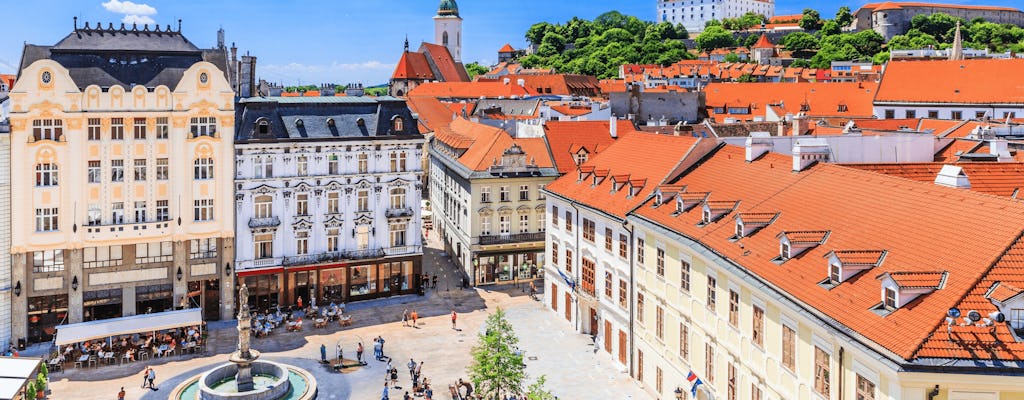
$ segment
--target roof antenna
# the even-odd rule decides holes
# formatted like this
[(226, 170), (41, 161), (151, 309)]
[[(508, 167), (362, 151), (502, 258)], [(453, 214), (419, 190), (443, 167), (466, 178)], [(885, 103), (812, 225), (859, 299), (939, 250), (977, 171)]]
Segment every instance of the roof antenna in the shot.
[(409, 45), (408, 36), (406, 33), (404, 44), (404, 51), (407, 52), (409, 51)]
[(77, 21), (78, 17), (76, 16), (73, 17), (74, 25), (74, 30), (77, 31)]
[(182, 19), (179, 18), (178, 21), (178, 33), (181, 33), (182, 29)]

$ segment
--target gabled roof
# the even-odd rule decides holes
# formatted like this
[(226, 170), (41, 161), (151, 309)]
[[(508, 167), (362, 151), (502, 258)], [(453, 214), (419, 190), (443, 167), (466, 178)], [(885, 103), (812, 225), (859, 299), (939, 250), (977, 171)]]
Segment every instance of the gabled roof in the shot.
[[(1024, 163), (1010, 162), (962, 162), (955, 165), (963, 170), (971, 184), (970, 190), (997, 196), (1011, 197), (1017, 194), (1018, 199), (1024, 200)], [(887, 163), (885, 164), (849, 164), (848, 167), (890, 175), (926, 183), (934, 183), (937, 175), (946, 163)]]
[[(560, 174), (568, 174), (576, 169), (574, 153), (582, 147), (589, 151), (588, 160), (604, 151), (617, 140), (610, 135), (610, 121), (548, 121), (544, 127), (545, 133), (553, 155), (555, 164)], [(617, 133), (620, 139), (631, 134), (636, 131), (631, 121), (623, 120), (617, 120)]]
[(455, 61), (447, 47), (425, 42), (421, 44), (420, 52), (426, 55), (431, 61), (442, 79), (446, 82), (469, 82), (470, 80), (467, 72), (464, 66), (460, 63)]
[(766, 34), (762, 33), (759, 39), (751, 48), (758, 49), (764, 48), (767, 49), (774, 49), (775, 47), (770, 41), (767, 37)]
[(836, 250), (830, 253), (836, 257), (844, 266), (878, 266), (885, 257), (886, 251), (882, 250)]
[(515, 50), (510, 44), (507, 43), (497, 52), (502, 53), (511, 53), (515, 52)]
[(818, 245), (823, 244), (828, 238), (831, 232), (827, 230), (807, 230), (805, 231), (784, 231), (779, 234), (780, 237), (785, 236), (791, 243), (800, 244), (811, 244)]
[(547, 146), (543, 138), (520, 138), (514, 139), (502, 129), (469, 121), (460, 117), (452, 121), (449, 127), (436, 132), (434, 137), (455, 148), (462, 148), (467, 150), (457, 159), (459, 163), (474, 171), (486, 171), (493, 165), (495, 160), (500, 161), (504, 152), (514, 145), (518, 145), (527, 156), (527, 162), (532, 162), (541, 168), (552, 168), (553, 164), (547, 150)]
[(915, 61), (900, 61), (888, 63), (875, 97), (875, 103), (975, 104), (1024, 104), (1024, 74), (1019, 73), (1024, 67), (1024, 59), (970, 59), (957, 61), (941, 60)]
[(944, 284), (948, 274), (947, 272), (938, 272), (934, 271), (930, 272), (895, 271), (883, 273), (878, 278), (887, 277), (893, 281), (896, 285), (902, 289), (941, 289)]
[(478, 99), (482, 97), (495, 98), (501, 97), (510, 98), (513, 96), (524, 97), (531, 94), (526, 88), (518, 85), (513, 81), (508, 84), (501, 82), (431, 82), (420, 84), (408, 93), (409, 98), (422, 96), (440, 98), (469, 99)]
[(402, 55), (391, 78), (394, 79), (405, 79), (428, 80), (432, 80), (436, 79), (431, 69), (426, 57), (423, 53), (405, 51)]

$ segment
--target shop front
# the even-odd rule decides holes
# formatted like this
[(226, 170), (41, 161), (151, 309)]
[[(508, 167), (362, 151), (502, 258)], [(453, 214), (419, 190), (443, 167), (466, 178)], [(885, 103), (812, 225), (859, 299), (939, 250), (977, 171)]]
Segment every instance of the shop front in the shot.
[(203, 316), (204, 320), (220, 320), (220, 279), (212, 279), (210, 280), (197, 280), (188, 282), (188, 308), (199, 308), (203, 309)]
[(173, 289), (172, 284), (159, 284), (155, 285), (136, 286), (135, 290), (136, 292), (136, 314), (150, 314), (173, 310), (175, 306), (173, 299)]
[(475, 273), (476, 285), (482, 285), (512, 283), (530, 281), (543, 278), (541, 268), (544, 263), (545, 252), (541, 249), (537, 250), (528, 250), (509, 252), (483, 252), (474, 254), (473, 262)]
[(58, 295), (36, 296), (28, 298), (28, 343), (39, 343), (52, 341), (56, 331), (56, 326), (66, 322), (68, 311), (68, 294), (56, 294)]
[(89, 321), (122, 317), (122, 313), (123, 293), (121, 288), (91, 291), (85, 291), (83, 294), (83, 305), (84, 321)]

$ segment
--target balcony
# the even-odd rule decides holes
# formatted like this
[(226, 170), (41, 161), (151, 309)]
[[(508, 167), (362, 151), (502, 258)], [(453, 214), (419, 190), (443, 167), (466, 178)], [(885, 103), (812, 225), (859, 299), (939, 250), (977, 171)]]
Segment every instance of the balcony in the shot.
[(275, 216), (274, 217), (264, 218), (250, 218), (248, 225), (251, 228), (261, 228), (276, 227), (280, 225), (280, 219)]
[(116, 240), (128, 236), (135, 238), (168, 235), (172, 230), (170, 221), (155, 221), (151, 222), (131, 223), (100, 225), (86, 225), (81, 228), (85, 230), (87, 241), (95, 241)]
[(488, 245), (505, 244), (529, 242), (543, 242), (545, 239), (545, 232), (536, 232), (534, 233), (504, 234), (494, 235), (483, 235), (479, 236), (479, 245)]
[(390, 247), (383, 250), (387, 256), (392, 256), (412, 254), (415, 254), (423, 252), (421, 246), (413, 246), (400, 246)]
[(386, 218), (392, 218), (409, 217), (413, 216), (413, 210), (407, 206), (403, 208), (390, 208), (386, 210)]
[(381, 258), (386, 254), (384, 249), (366, 249), (362, 250), (352, 250), (314, 254), (282, 257), (281, 265), (285, 266), (306, 265), (328, 262), (335, 262)]

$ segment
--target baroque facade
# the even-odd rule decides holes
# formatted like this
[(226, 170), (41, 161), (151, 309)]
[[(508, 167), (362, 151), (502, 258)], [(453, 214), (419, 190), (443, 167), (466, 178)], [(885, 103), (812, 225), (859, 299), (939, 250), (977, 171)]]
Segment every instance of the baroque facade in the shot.
[(698, 33), (704, 30), (706, 23), (713, 20), (720, 20), (724, 18), (737, 18), (748, 12), (752, 12), (770, 18), (774, 16), (775, 10), (775, 0), (703, 0), (698, 2), (674, 0), (657, 0), (657, 22), (668, 22), (674, 25), (681, 24), (692, 34)]
[(25, 45), (19, 79), (11, 91), (11, 191), (18, 194), (12, 206), (12, 279), (22, 292), (13, 298), (13, 336), (31, 343), (50, 341), (56, 325), (162, 311), (182, 307), (203, 307), (206, 319), (232, 318), (232, 280), (228, 267), (233, 255), (233, 214), (231, 208), (232, 139), (234, 128), (234, 94), (229, 83), (226, 49), (199, 50), (177, 30), (76, 26), (76, 30), (53, 46)]
[(417, 129), (417, 123), (403, 101), (395, 98), (354, 96), (295, 98), (278, 97), (241, 99), (239, 104), (236, 149), (235, 201), (237, 242), (236, 263), (239, 282), (249, 287), (250, 305), (260, 309), (314, 300), (321, 304), (346, 302), (415, 292), (418, 286), (422, 255), (420, 210), (423, 139)]

